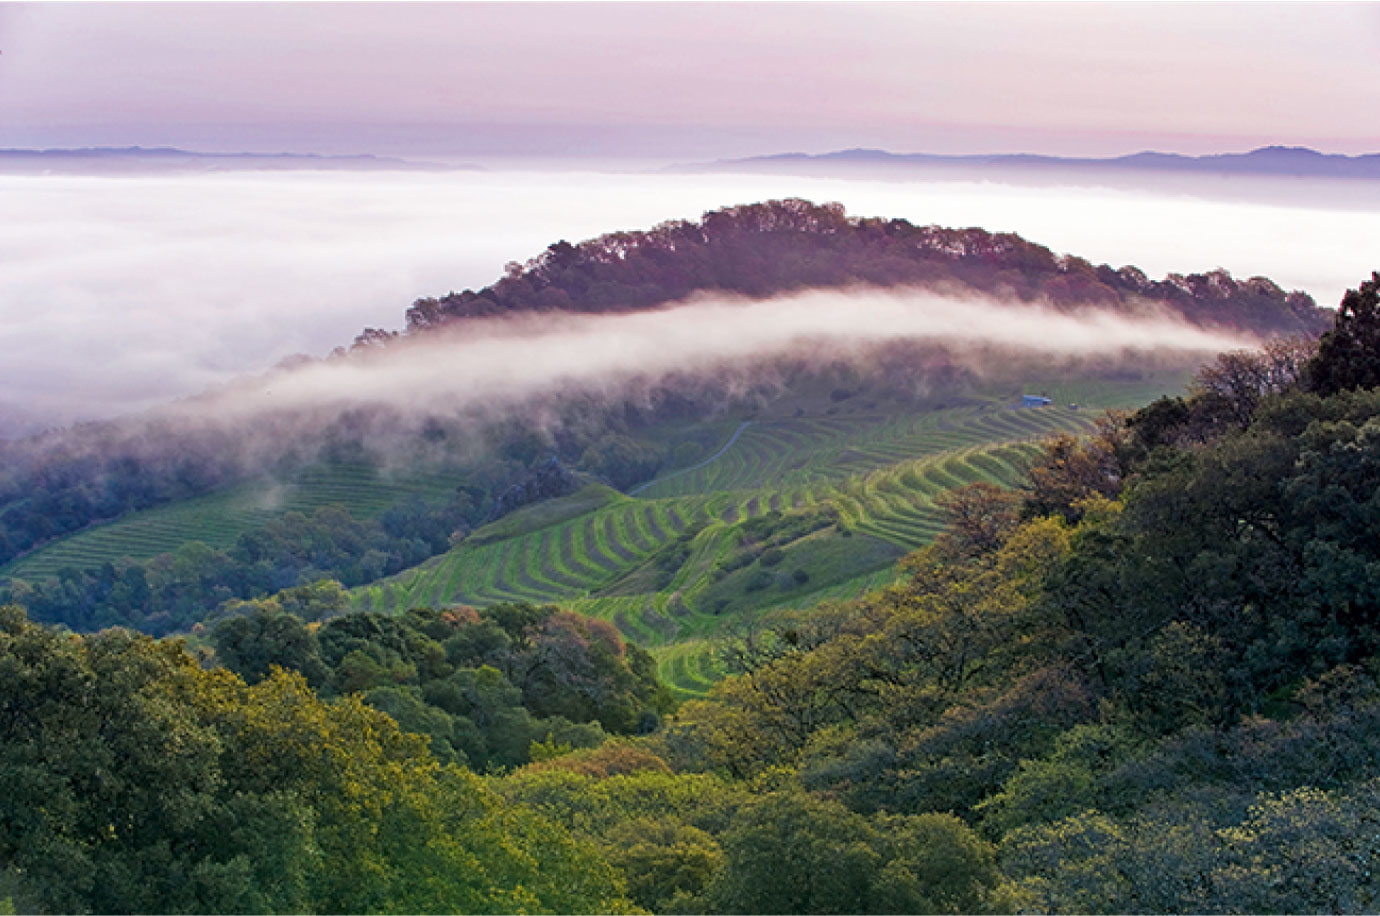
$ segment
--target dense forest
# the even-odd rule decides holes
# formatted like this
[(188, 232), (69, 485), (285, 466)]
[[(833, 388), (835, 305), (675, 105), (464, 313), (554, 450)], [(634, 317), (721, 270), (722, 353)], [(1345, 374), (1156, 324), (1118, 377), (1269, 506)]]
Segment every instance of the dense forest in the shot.
[(1018, 491), (973, 484), (944, 498), (948, 529), (903, 562), (904, 581), (854, 603), (827, 604), (743, 633), (725, 651), (735, 672), (706, 696), (674, 708), (639, 653), (608, 627), (553, 608), (421, 609), (398, 617), (338, 613), (328, 585), (231, 606), (194, 645), (113, 630), (83, 637), (32, 623), (17, 606), (0, 611), (0, 769), (10, 790), (0, 804), (0, 901), (34, 911), (254, 911), (887, 913), (1066, 912), (1371, 912), (1379, 900), (1380, 537), (1380, 273), (1347, 296), (1323, 339), (1220, 356), (1185, 394), (1103, 422), (1095, 436), (1049, 440)]

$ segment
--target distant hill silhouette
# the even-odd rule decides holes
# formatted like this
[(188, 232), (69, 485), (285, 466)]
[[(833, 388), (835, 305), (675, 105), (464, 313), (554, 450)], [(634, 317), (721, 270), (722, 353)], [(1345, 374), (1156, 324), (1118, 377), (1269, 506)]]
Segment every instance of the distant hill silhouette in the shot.
[(477, 166), (452, 166), (369, 155), (334, 155), (242, 152), (224, 153), (190, 151), (168, 147), (147, 148), (135, 147), (100, 147), (65, 149), (0, 149), (0, 174), (80, 174), (143, 173), (173, 171), (286, 170), (403, 170), (410, 171), (477, 170)]
[(1042, 172), (1072, 169), (1129, 172), (1139, 171), (1231, 175), (1255, 175), (1380, 180), (1380, 153), (1355, 156), (1322, 153), (1305, 147), (1268, 146), (1247, 152), (1193, 156), (1148, 151), (1112, 158), (1065, 157), (1028, 154), (975, 155), (902, 154), (876, 149), (852, 149), (820, 154), (791, 153), (673, 166), (674, 171), (702, 172), (737, 171), (807, 173), (814, 171), (838, 172), (863, 168), (899, 168), (962, 171), (967, 170), (1017, 170)]

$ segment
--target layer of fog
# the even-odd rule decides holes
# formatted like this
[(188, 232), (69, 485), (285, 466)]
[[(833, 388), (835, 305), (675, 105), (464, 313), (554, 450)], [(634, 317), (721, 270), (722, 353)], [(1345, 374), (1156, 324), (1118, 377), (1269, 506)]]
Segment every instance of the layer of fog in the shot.
[(1374, 267), (1373, 239), (1380, 237), (1380, 213), (1207, 200), (1185, 196), (1066, 187), (1034, 188), (972, 182), (885, 182), (828, 180), (780, 176), (564, 174), (248, 174), (134, 178), (0, 177), (0, 410), (0, 435), (9, 416), (13, 428), (122, 413), (202, 390), (241, 374), (262, 371), (290, 353), (323, 354), (367, 326), (397, 327), (413, 298), (487, 284), (501, 276), (504, 262), (532, 257), (555, 239), (579, 240), (609, 231), (644, 228), (669, 218), (692, 218), (718, 206), (789, 196), (842, 201), (853, 214), (903, 217), (917, 223), (1013, 231), (1056, 250), (1115, 265), (1134, 263), (1154, 276), (1224, 267), (1239, 276), (1264, 275), (1332, 305)]
[(181, 403), (179, 410), (233, 424), (268, 412), (298, 415), (378, 407), (414, 416), (467, 414), (496, 418), (553, 394), (633, 401), (672, 374), (752, 378), (751, 368), (787, 359), (814, 365), (849, 363), (864, 367), (879, 345), (904, 340), (942, 347), (946, 361), (980, 376), (1001, 371), (1015, 359), (1031, 359), (1031, 365), (1104, 357), (1154, 356), (1186, 362), (1257, 343), (1249, 337), (1195, 327), (1146, 305), (1132, 313), (1090, 308), (1071, 311), (985, 299), (947, 297), (919, 291), (865, 289), (848, 291), (814, 291), (756, 302), (705, 295), (655, 311), (602, 316), (539, 315), (468, 322), (464, 326), (371, 351), (315, 362), (232, 385), (210, 397)]

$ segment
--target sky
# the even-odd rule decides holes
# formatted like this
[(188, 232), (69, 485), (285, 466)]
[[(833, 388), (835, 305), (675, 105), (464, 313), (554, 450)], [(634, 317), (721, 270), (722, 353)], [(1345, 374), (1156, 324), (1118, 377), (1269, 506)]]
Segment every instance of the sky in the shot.
[(1202, 155), (1285, 143), (1350, 154), (1380, 151), (1380, 4), (1274, 3), (359, 3), (0, 3), (0, 148), (164, 145), (213, 152), (372, 154), (485, 165), (490, 171), (109, 176), (0, 176), (0, 435), (9, 416), (39, 423), (115, 415), (200, 391), (298, 352), (319, 357), (368, 326), (396, 328), (413, 298), (492, 283), (509, 260), (526, 260), (559, 238), (574, 241), (753, 201), (793, 196), (844, 203), (852, 214), (1009, 232), (1097, 263), (1135, 264), (1154, 276), (1224, 267), (1239, 277), (1263, 275), (1330, 306), (1371, 272), (1380, 222), (1376, 187), (1263, 180), (1269, 191), (1212, 200), (1173, 188), (1019, 187), (994, 181), (891, 181), (657, 173), (647, 166), (728, 157), (877, 146), (899, 152), (1115, 155), (1150, 149)]
[(516, 156), (635, 157), (676, 160), (859, 147), (946, 153), (1033, 152), (1068, 155), (1115, 155), (1149, 148), (1193, 154), (1244, 150), (1277, 142), (1351, 154), (1380, 150), (1380, 5), (1313, 3), (760, 3), (492, 3), (0, 3), (0, 147), (170, 145), (195, 149), (387, 154), (448, 159)]

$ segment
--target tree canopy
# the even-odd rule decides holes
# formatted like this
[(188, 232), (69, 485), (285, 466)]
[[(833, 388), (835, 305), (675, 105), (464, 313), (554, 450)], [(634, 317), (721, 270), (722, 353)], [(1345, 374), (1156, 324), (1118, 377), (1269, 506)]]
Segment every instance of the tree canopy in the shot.
[(18, 608), (0, 608), (0, 773), (7, 788), (0, 806), (0, 859), (19, 906), (63, 912), (616, 912), (625, 908), (619, 875), (588, 847), (530, 812), (503, 806), (474, 774), (435, 762), (422, 741), (353, 695), (329, 702), (319, 700), (300, 675), (276, 669), (252, 686), (224, 669), (204, 670), (182, 645), (116, 630), (81, 638), (30, 624)]
[(906, 220), (848, 217), (841, 204), (785, 199), (723, 208), (705, 213), (699, 221), (667, 221), (647, 231), (619, 231), (574, 244), (561, 240), (524, 264), (511, 263), (504, 277), (486, 288), (417, 300), (407, 311), (408, 330), (414, 334), (459, 319), (528, 311), (618, 312), (642, 309), (682, 299), (697, 291), (717, 291), (757, 298), (804, 289), (867, 285), (959, 288), (1063, 306), (1100, 305), (1129, 309), (1138, 300), (1160, 303), (1195, 323), (1224, 325), (1267, 335), (1322, 332), (1328, 318), (1304, 292), (1287, 293), (1263, 276), (1239, 281), (1223, 270), (1151, 280), (1136, 267), (1095, 266), (1076, 256), (1061, 257), (1014, 234), (913, 225)]

